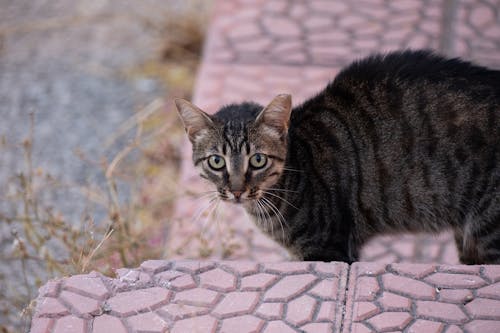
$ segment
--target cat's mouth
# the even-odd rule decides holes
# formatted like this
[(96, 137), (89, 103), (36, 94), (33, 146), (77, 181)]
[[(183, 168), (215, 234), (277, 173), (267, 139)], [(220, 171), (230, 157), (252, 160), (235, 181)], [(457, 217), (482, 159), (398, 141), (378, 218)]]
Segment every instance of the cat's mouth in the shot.
[(261, 195), (260, 191), (254, 190), (247, 190), (243, 192), (239, 191), (226, 191), (223, 193), (220, 192), (219, 195), (222, 200), (230, 202), (237, 204), (241, 204), (253, 201), (258, 199)]

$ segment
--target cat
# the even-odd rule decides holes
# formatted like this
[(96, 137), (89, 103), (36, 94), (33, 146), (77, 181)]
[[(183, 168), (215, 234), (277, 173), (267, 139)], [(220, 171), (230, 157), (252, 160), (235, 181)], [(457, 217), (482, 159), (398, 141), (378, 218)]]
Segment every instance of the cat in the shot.
[(467, 264), (500, 263), (500, 72), (457, 59), (448, 59), (427, 50), (405, 50), (382, 54), (376, 54), (354, 62), (341, 71), (320, 93), (292, 109), (291, 95), (279, 94), (265, 107), (252, 102), (224, 106), (215, 114), (209, 115), (188, 101), (177, 99), (175, 103), (192, 146), (194, 165), (201, 171), (201, 176), (214, 184), (221, 199), (243, 205), (259, 228), (285, 247), (297, 260), (316, 261), (343, 261), (349, 263), (358, 260), (361, 246), (375, 235), (405, 232), (439, 232), (446, 229), (453, 229), (461, 263)]

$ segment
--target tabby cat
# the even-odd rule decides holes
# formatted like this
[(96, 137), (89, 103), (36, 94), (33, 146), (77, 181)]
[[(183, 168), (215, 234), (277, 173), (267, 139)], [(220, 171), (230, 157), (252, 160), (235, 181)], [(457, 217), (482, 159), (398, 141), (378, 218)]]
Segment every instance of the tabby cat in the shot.
[(500, 72), (482, 67), (457, 59), (446, 59), (429, 51), (408, 51), (372, 56), (355, 62), (340, 72), (322, 92), (292, 109), (290, 95), (279, 95), (266, 107), (249, 102), (224, 106), (215, 115), (209, 115), (185, 100), (177, 99), (176, 104), (193, 148), (193, 160), (201, 175), (216, 186), (219, 198), (243, 205), (259, 227), (284, 246), (298, 259), (306, 260), (354, 262), (358, 259), (360, 247), (374, 235), (401, 232), (438, 232), (448, 228), (453, 230), (461, 261), (467, 264), (500, 263)]

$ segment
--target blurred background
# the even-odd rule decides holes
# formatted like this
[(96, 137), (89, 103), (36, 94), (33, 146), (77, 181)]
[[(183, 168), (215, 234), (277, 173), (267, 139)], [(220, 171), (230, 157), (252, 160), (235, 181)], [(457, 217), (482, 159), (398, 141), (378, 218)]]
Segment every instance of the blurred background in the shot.
[[(254, 230), (240, 211), (227, 206), (218, 218), (217, 226), (204, 227), (214, 216), (199, 209), (205, 205), (195, 200), (202, 187), (190, 162), (190, 148), (172, 105), (173, 97), (189, 98), (208, 112), (214, 112), (221, 104), (251, 100), (265, 104), (277, 93), (292, 93), (295, 105), (320, 90), (343, 65), (371, 53), (406, 48), (431, 48), (447, 56), (457, 56), (500, 69), (500, 0), (365, 0), (359, 1), (309, 0), (119, 0), (0, 0), (0, 332), (21, 332), (27, 330), (38, 287), (51, 278), (96, 270), (111, 276), (116, 268), (138, 266), (143, 260), (155, 258), (198, 258), (251, 259), (263, 261), (287, 260), (285, 252)], [(363, 250), (363, 260), (457, 263), (451, 234), (436, 235), (409, 235), (377, 238)]]

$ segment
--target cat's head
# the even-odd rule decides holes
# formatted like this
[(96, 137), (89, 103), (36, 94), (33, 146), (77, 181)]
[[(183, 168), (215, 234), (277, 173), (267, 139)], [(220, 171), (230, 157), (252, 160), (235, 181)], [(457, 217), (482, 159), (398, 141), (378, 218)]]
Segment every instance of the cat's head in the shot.
[(199, 169), (201, 177), (209, 180), (216, 186), (219, 197), (225, 200), (244, 203), (261, 197), (263, 193), (273, 186), (282, 174), (287, 152), (287, 135), (291, 109), (291, 96), (283, 94), (275, 97), (268, 106), (264, 107), (254, 103), (235, 104), (223, 107), (215, 115), (209, 115), (194, 105), (180, 98), (175, 101), (179, 113), (193, 148), (193, 163)]

